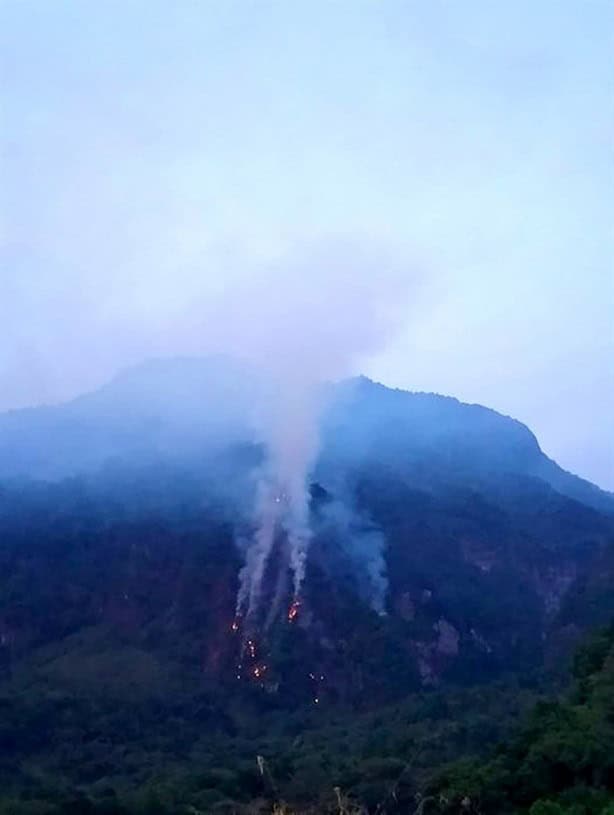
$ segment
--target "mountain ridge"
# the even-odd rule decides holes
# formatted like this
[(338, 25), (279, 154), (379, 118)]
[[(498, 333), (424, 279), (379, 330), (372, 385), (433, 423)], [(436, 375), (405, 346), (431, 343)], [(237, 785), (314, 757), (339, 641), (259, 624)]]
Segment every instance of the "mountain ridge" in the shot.
[[(396, 391), (362, 377), (328, 386), (321, 426), (321, 450), (312, 474), (310, 518), (313, 535), (307, 565), (303, 610), (305, 651), (331, 668), (329, 648), (350, 672), (357, 656), (344, 656), (344, 642), (355, 634), (342, 620), (362, 615), (365, 636), (397, 653), (400, 674), (429, 684), (446, 677), (480, 677), (541, 663), (567, 595), (576, 591), (575, 607), (582, 609), (582, 584), (602, 597), (602, 583), (593, 576), (614, 537), (614, 520), (608, 495), (565, 472), (544, 456), (534, 435), (525, 425), (482, 406), (465, 405), (452, 397)], [(0, 530), (5, 537), (6, 578), (21, 606), (32, 610), (26, 621), (10, 602), (0, 610), (0, 624), (21, 648), (90, 625), (130, 619), (167, 630), (166, 616), (180, 603), (194, 603), (195, 614), (209, 620), (207, 638), (182, 621), (188, 642), (195, 636), (208, 671), (225, 676), (234, 645), (226, 636), (235, 608), (238, 576), (244, 554), (241, 541), (254, 535), (255, 483), (267, 454), (265, 440), (257, 437), (249, 423), (250, 401), (259, 385), (246, 376), (240, 363), (232, 368), (219, 358), (212, 360), (157, 361), (123, 373), (103, 389), (51, 410), (0, 418)], [(21, 569), (37, 587), (49, 556), (44, 547), (51, 547), (58, 572), (56, 594), (71, 586), (57, 613), (71, 625), (56, 630), (22, 589)], [(213, 563), (212, 601), (194, 596), (193, 578), (182, 577), (192, 556)], [(274, 619), (283, 622), (289, 586), (284, 566), (264, 578)], [(163, 562), (181, 582), (165, 587)], [(350, 693), (344, 675), (338, 675), (335, 694)], [(300, 653), (291, 650), (292, 671), (300, 671)], [(392, 691), (385, 676), (382, 685), (374, 694)], [(96, 573), (103, 551), (111, 560)], [(41, 598), (47, 598), (48, 586), (40, 584)], [(72, 597), (87, 601), (87, 613)], [(364, 677), (365, 689), (378, 677)], [(149, 590), (144, 576), (152, 571)]]
[[(240, 362), (220, 356), (207, 358), (189, 357), (151, 360), (121, 371), (102, 387), (58, 405), (27, 408), (0, 414), (0, 479), (20, 476), (56, 479), (97, 469), (110, 459), (136, 460), (140, 455), (172, 455), (190, 449), (257, 441), (250, 413), (254, 399), (262, 391), (252, 368)], [(543, 453), (533, 432), (521, 422), (478, 403), (465, 403), (452, 396), (393, 388), (360, 376), (327, 386), (327, 404), (322, 421), (321, 449), (325, 456), (328, 443), (339, 447), (332, 435), (358, 419), (363, 423), (363, 437), (348, 439), (348, 443), (365, 445), (365, 434), (370, 434), (370, 443), (379, 436), (383, 449), (404, 443), (413, 450), (426, 450), (427, 440), (431, 454), (453, 439), (457, 457), (469, 460), (479, 452), (485, 468), (506, 469), (545, 480), (557, 490), (603, 511), (614, 512), (614, 495), (565, 470)], [(394, 422), (397, 439), (383, 434), (377, 424)]]
[[(608, 622), (614, 610), (614, 520), (608, 496), (564, 471), (544, 456), (534, 435), (524, 425), (481, 406), (467, 406), (453, 398), (394, 391), (364, 378), (329, 386), (320, 428), (321, 450), (311, 474), (308, 506), (311, 537), (297, 617), (287, 614), (294, 596), (282, 529), (274, 543), (262, 578), (262, 626), (249, 630), (249, 647), (235, 610), (246, 541), (254, 538), (255, 485), (267, 459), (266, 441), (253, 432), (247, 408), (258, 386), (220, 360), (146, 365), (67, 406), (0, 417), (0, 734), (10, 744), (14, 759), (0, 764), (4, 788), (61, 800), (62, 790), (84, 790), (95, 798), (109, 789), (128, 796), (152, 784), (164, 790), (174, 767), (194, 773), (194, 801), (201, 812), (240, 812), (234, 804), (218, 810), (229, 793), (246, 802), (263, 791), (253, 755), (275, 757), (275, 778), (290, 779), (298, 800), (338, 783), (375, 807), (415, 751), (415, 740), (427, 741), (424, 770), (497, 740), (544, 683), (557, 687), (572, 648), (588, 629)], [(318, 742), (324, 720), (338, 721), (336, 770), (312, 769), (326, 751)], [(345, 727), (364, 717), (358, 744), (348, 750)], [(136, 812), (183, 811), (173, 800), (164, 810), (145, 798)], [(86, 810), (76, 809), (36, 809), (48, 815)], [(315, 744), (303, 757), (302, 740)]]

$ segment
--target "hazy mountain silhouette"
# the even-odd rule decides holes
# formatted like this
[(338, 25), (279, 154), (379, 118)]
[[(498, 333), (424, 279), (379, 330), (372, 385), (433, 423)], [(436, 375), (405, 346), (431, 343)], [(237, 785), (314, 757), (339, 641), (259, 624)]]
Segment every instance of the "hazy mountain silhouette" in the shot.
[[(233, 764), (236, 749), (251, 768), (256, 740), (279, 730), (281, 754), (301, 748), (297, 737), (339, 715), (352, 727), (366, 709), (395, 724), (395, 750), (415, 750), (413, 726), (427, 737), (438, 727), (440, 748), (458, 729), (454, 750), (429, 756), (426, 767), (469, 750), (459, 716), (476, 721), (472, 744), (498, 740), (504, 683), (512, 687), (510, 716), (545, 670), (556, 674), (585, 630), (608, 621), (614, 610), (614, 519), (612, 495), (565, 471), (544, 455), (529, 428), (487, 408), (432, 394), (402, 392), (359, 378), (324, 387), (320, 453), (312, 475), (310, 517), (313, 532), (298, 617), (292, 623), (286, 614), (293, 590), (279, 535), (263, 580), (263, 625), (256, 630), (254, 652), (241, 647), (243, 632), (233, 628), (244, 537), (253, 534), (254, 484), (267, 452), (259, 432), (258, 406), (275, 396), (248, 366), (221, 358), (154, 361), (123, 372), (103, 388), (63, 405), (11, 412), (0, 417), (0, 704), (5, 719), (1, 732), (15, 759), (3, 764), (6, 789), (36, 788), (42, 798), (61, 794), (39, 786), (41, 774), (85, 790), (117, 784), (135, 786), (171, 765), (195, 767), (199, 776)], [(226, 789), (258, 795), (262, 778), (241, 772)], [(356, 778), (375, 772), (367, 761)]]
[[(582, 585), (603, 585), (593, 577), (614, 539), (613, 496), (565, 471), (543, 454), (534, 435), (524, 425), (492, 410), (439, 395), (392, 390), (362, 377), (323, 387), (320, 454), (313, 474), (312, 515), (314, 530), (305, 593), (311, 640), (303, 646), (318, 653), (322, 636), (339, 645), (352, 635), (359, 605), (368, 630), (384, 632), (392, 649), (399, 649), (399, 671), (419, 671), (426, 682), (447, 674), (474, 678), (539, 662), (563, 603), (565, 626), (573, 625)], [(15, 654), (30, 643), (54, 640), (87, 625), (114, 619), (118, 609), (108, 599), (126, 594), (138, 630), (160, 624), (177, 602), (199, 606), (193, 615), (208, 620), (206, 630), (188, 631), (214, 674), (233, 656), (225, 634), (234, 606), (241, 556), (235, 544), (249, 529), (255, 474), (265, 455), (253, 407), (272, 395), (248, 365), (220, 358), (155, 360), (123, 372), (105, 387), (63, 405), (16, 411), (0, 416), (0, 520), (9, 586), (22, 567), (30, 577), (5, 595), (13, 598), (0, 611), (6, 642), (21, 643)], [(182, 573), (193, 556), (195, 545), (206, 562), (212, 597), (202, 598), (191, 582), (199, 580), (199, 567), (182, 582), (166, 584), (166, 571)], [(270, 597), (287, 595), (288, 585), (267, 585)], [(48, 545), (53, 551), (53, 573), (42, 567)], [(52, 583), (56, 613), (49, 618), (47, 603)], [(393, 670), (380, 676), (386, 689), (395, 684)], [(388, 611), (389, 621), (372, 619), (373, 609)], [(338, 693), (348, 693), (344, 674), (337, 676)], [(125, 530), (125, 523), (136, 524), (140, 531)], [(609, 605), (599, 600), (596, 616)], [(151, 554), (160, 545), (161, 563)], [(588, 616), (577, 613), (580, 626)]]
[[(262, 387), (251, 367), (224, 357), (154, 360), (124, 371), (102, 388), (65, 404), (13, 411), (0, 415), (0, 478), (20, 477), (57, 479), (83, 472), (92, 472), (111, 461), (136, 463), (167, 458), (206, 456), (231, 444), (259, 441), (252, 410)], [(604, 511), (614, 511), (614, 496), (563, 470), (542, 452), (535, 437), (525, 425), (480, 405), (465, 404), (451, 397), (390, 389), (364, 378), (348, 380), (325, 389), (320, 466), (336, 468), (374, 462), (397, 472), (417, 486), (437, 488), (447, 484), (492, 484), (492, 476), (512, 475), (540, 479), (562, 494)]]

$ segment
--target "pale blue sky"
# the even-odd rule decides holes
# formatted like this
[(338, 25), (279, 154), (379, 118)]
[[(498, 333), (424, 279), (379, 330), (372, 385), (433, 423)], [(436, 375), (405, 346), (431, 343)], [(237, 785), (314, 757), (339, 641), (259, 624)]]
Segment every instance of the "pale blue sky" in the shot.
[[(236, 282), (282, 248), (341, 234), (349, 247), (347, 266), (366, 244), (392, 252), (407, 265), (407, 308), (394, 333), (360, 364), (371, 375), (391, 385), (445, 393), (491, 406), (530, 424), (546, 452), (570, 469), (614, 490), (614, 329), (612, 115), (614, 4), (595, 0), (483, 1), (310, 0), (187, 2), (1, 0), (3, 212), (0, 310), (4, 339), (0, 352), (0, 408), (59, 399), (106, 379), (114, 369), (150, 352), (198, 351), (193, 332), (187, 338), (182, 313)], [(326, 292), (328, 272), (313, 270), (314, 285)]]

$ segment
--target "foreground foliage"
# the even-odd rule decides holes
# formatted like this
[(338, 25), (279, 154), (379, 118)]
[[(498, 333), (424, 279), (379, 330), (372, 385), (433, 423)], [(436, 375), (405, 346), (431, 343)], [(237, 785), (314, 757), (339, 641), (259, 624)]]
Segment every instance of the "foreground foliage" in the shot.
[[(211, 696), (185, 696), (171, 714), (160, 699), (120, 704), (99, 698), (95, 701), (32, 688), (19, 694), (6, 689), (0, 699), (3, 755), (0, 812), (4, 815), (197, 815), (201, 813), (352, 813), (437, 813), (475, 815), (526, 813), (533, 815), (611, 815), (614, 811), (614, 628), (600, 632), (577, 652), (573, 667), (574, 686), (561, 700), (537, 700), (528, 714), (524, 713), (535, 691), (514, 684), (414, 695), (402, 704), (365, 714), (329, 711), (326, 724), (311, 710), (270, 718), (265, 731), (257, 710), (244, 708), (225, 720)], [(519, 714), (525, 722), (486, 757), (483, 748), (509, 734)]]
[(528, 812), (532, 815), (610, 815), (614, 812), (614, 625), (596, 636), (577, 652), (573, 668), (574, 690), (566, 700), (541, 702), (536, 705), (524, 725), (513, 739), (499, 748), (489, 762), (472, 761), (454, 764), (438, 777), (429, 790), (441, 812), (481, 812), (485, 813)]

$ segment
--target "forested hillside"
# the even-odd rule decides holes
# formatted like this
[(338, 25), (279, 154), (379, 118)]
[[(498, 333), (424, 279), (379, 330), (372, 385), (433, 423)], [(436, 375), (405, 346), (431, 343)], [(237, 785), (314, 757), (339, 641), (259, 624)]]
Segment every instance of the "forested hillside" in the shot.
[[(608, 633), (576, 660), (577, 692), (559, 702), (573, 648), (614, 615), (614, 520), (610, 496), (549, 463), (529, 429), (492, 411), (436, 396), (392, 391), (363, 379), (336, 386), (322, 418), (321, 445), (309, 489), (309, 551), (299, 601), (294, 605), (283, 528), (278, 531), (261, 579), (265, 599), (259, 624), (246, 631), (237, 604), (246, 540), (255, 534), (253, 509), (258, 479), (266, 465), (268, 447), (246, 427), (242, 373), (230, 368), (209, 392), (210, 367), (184, 361), (179, 366), (149, 365), (68, 406), (14, 414), (0, 419), (4, 479), (0, 485), (0, 771), (6, 815), (59, 815), (63, 813), (266, 813), (283, 804), (296, 812), (503, 812), (500, 787), (510, 813), (537, 807), (582, 805), (573, 815), (601, 814), (611, 785), (609, 709), (605, 700), (611, 680)], [(205, 393), (212, 400), (201, 422), (192, 406)], [(518, 732), (518, 723), (541, 698), (527, 725)], [(510, 747), (488, 758), (501, 741)]]
[[(190, 815), (213, 812), (246, 815), (254, 813), (434, 813), (491, 815), (611, 815), (614, 802), (614, 627), (598, 632), (579, 649), (573, 663), (573, 684), (559, 696), (533, 683), (506, 682), (464, 690), (445, 689), (410, 695), (401, 703), (365, 713), (341, 711), (325, 714), (311, 709), (282, 714), (243, 703), (229, 716), (210, 693), (184, 686), (171, 705), (149, 685), (119, 699), (117, 694), (83, 685), (80, 691), (52, 691), (47, 683), (2, 688), (2, 787), (0, 811), (9, 815), (146, 815)], [(117, 653), (115, 666), (120, 672), (131, 655)], [(141, 667), (146, 675), (153, 667), (146, 663)]]
[(596, 634), (577, 651), (573, 665), (574, 687), (561, 699), (543, 700), (536, 705), (512, 739), (500, 745), (489, 760), (467, 761), (453, 765), (432, 782), (425, 794), (431, 798), (433, 812), (511, 813), (528, 812), (532, 815), (609, 815), (614, 811), (614, 625)]

